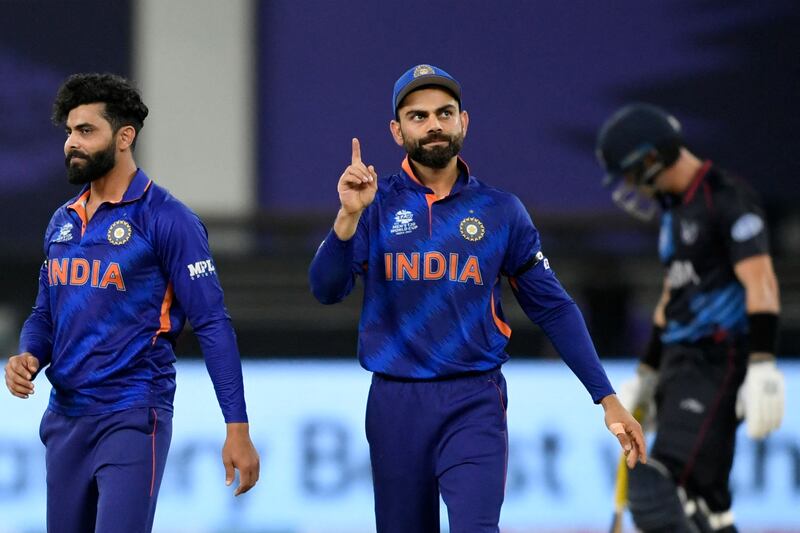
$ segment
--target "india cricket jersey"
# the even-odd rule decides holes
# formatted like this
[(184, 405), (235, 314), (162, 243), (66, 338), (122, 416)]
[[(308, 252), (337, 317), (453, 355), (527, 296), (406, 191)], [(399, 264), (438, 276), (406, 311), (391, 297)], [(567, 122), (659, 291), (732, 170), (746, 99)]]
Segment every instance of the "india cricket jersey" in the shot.
[(322, 303), (336, 303), (352, 291), (357, 275), (364, 278), (365, 294), (359, 329), (358, 358), (365, 369), (398, 378), (431, 379), (497, 368), (508, 359), (505, 349), (511, 333), (501, 306), (501, 275), (509, 278), (516, 297), (529, 317), (540, 325), (568, 364), (583, 382), (596, 402), (613, 391), (599, 362), (578, 308), (559, 283), (541, 249), (539, 235), (522, 203), (514, 195), (485, 185), (471, 175), (463, 161), (459, 160), (460, 175), (448, 196), (440, 200), (416, 178), (407, 158), (402, 165), (402, 172), (380, 180), (375, 199), (362, 215), (354, 238), (342, 242), (332, 230), (318, 250), (309, 273), (313, 293)]
[(209, 248), (205, 227), (194, 213), (139, 170), (119, 203), (103, 203), (87, 223), (85, 204), (90, 192), (89, 186), (55, 212), (45, 232), (44, 249), (46, 260), (41, 268), (37, 301), (20, 334), (20, 352), (30, 352), (38, 358), (53, 386), (49, 409), (67, 416), (99, 414), (137, 407), (159, 407), (171, 410), (175, 389), (174, 344), (188, 317), (200, 342), (226, 422), (247, 421), (238, 349)]

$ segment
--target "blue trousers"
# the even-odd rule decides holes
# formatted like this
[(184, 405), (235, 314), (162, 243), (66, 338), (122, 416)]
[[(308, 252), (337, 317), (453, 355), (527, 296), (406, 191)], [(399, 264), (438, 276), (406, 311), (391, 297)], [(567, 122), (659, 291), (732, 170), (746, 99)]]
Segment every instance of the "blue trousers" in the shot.
[(377, 374), (373, 376), (366, 412), (366, 432), (369, 443), (373, 477), (377, 533), (439, 533), (439, 493), (447, 507), (451, 533), (497, 533), (501, 507), (504, 497), (508, 450), (506, 414), (507, 396), (505, 381), (499, 369), (485, 373), (436, 381), (398, 380)]
[(40, 428), (40, 437), (46, 448), (47, 490), (47, 533), (149, 533), (152, 529), (157, 497), (171, 438), (172, 428), (172, 412), (157, 408), (134, 408), (117, 412), (91, 416), (68, 417), (48, 410), (44, 414)]

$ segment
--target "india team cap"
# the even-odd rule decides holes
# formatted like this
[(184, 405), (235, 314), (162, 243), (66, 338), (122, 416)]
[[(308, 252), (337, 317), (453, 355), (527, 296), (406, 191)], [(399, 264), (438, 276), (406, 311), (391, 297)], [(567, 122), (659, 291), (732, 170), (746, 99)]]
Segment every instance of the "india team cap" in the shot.
[(452, 76), (445, 71), (435, 66), (424, 64), (420, 64), (406, 71), (396, 82), (394, 86), (393, 97), (393, 113), (396, 113), (399, 106), (403, 99), (411, 92), (417, 89), (427, 86), (439, 86), (445, 88), (454, 95), (461, 105), (461, 86)]

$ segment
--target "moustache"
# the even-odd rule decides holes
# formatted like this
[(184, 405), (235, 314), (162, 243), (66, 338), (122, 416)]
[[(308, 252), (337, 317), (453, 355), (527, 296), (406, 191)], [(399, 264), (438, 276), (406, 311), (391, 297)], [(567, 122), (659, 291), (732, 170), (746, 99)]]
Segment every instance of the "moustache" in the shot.
[(82, 152), (73, 151), (68, 153), (65, 159), (65, 162), (68, 166), (71, 161), (74, 158), (89, 160), (89, 158), (88, 154), (80, 153)]
[(432, 134), (420, 140), (419, 144), (420, 146), (435, 142), (443, 142), (452, 143), (452, 137), (442, 134)]

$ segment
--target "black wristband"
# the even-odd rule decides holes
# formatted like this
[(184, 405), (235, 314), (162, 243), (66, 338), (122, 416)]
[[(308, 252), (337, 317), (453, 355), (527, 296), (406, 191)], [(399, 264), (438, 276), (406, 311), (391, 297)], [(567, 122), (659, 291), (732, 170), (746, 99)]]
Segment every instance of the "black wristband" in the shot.
[(651, 336), (644, 353), (640, 358), (640, 362), (647, 365), (656, 370), (659, 368), (662, 352), (662, 345), (661, 336), (663, 333), (663, 328), (654, 324), (651, 332)]
[(751, 353), (756, 352), (766, 352), (772, 354), (776, 354), (778, 335), (778, 315), (774, 313), (764, 312), (748, 314), (749, 332), (749, 350)]

